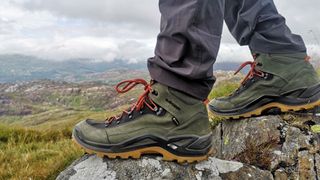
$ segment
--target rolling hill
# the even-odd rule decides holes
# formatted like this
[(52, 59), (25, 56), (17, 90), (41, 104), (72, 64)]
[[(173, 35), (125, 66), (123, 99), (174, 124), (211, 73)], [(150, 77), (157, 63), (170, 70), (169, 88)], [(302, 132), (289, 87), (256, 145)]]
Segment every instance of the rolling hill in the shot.
[[(71, 82), (82, 82), (97, 81), (105, 83), (115, 82), (119, 79), (129, 78), (127, 74), (146, 77), (148, 73), (147, 71), (146, 62), (130, 63), (125, 60), (115, 60), (111, 62), (96, 61), (91, 59), (73, 59), (61, 61), (46, 60), (31, 56), (15, 54), (16, 55), (0, 55), (0, 83), (17, 82), (29, 81), (42, 79), (46, 79)], [(234, 70), (239, 66), (240, 62), (222, 62), (214, 64), (214, 71), (220, 70), (227, 71)]]

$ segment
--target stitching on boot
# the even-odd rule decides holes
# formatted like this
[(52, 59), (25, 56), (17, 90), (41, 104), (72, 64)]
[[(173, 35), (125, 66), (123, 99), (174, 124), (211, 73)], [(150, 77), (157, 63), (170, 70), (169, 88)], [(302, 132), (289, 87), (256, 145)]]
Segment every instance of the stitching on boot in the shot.
[(180, 107), (168, 99), (166, 98), (165, 100), (170, 104), (176, 109), (180, 111), (182, 109)]

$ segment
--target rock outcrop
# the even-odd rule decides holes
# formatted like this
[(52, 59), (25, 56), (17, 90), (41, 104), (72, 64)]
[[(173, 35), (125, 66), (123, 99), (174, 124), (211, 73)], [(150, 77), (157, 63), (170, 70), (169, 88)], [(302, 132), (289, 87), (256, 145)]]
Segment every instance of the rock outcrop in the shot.
[(102, 159), (93, 155), (86, 155), (75, 162), (59, 175), (57, 179), (140, 179), (274, 179), (278, 180), (293, 179), (320, 179), (320, 135), (311, 131), (311, 127), (320, 121), (319, 117), (306, 115), (306, 116), (288, 114), (281, 116), (267, 116), (238, 120), (232, 120), (224, 121), (218, 125), (213, 130), (214, 136), (213, 141), (215, 154), (206, 161), (196, 164), (180, 164), (172, 162), (161, 161), (161, 157), (153, 156), (145, 156), (139, 160), (117, 160)]
[(191, 179), (232, 179), (236, 178), (247, 179), (268, 179), (272, 178), (272, 174), (268, 171), (261, 170), (253, 166), (245, 165), (239, 162), (227, 161), (222, 160), (211, 157), (206, 161), (197, 164), (187, 165), (189, 164), (182, 165), (175, 163), (163, 161), (159, 158), (148, 156), (138, 160), (112, 160), (102, 159), (93, 155), (86, 155), (74, 163), (57, 177), (58, 180), (70, 179), (71, 180), (87, 180), (92, 179), (96, 180), (105, 179), (109, 180), (116, 179)]

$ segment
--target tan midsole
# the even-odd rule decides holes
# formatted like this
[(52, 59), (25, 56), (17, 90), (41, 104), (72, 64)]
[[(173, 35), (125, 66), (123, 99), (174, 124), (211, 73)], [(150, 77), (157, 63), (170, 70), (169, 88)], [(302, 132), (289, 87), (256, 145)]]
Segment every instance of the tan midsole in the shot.
[(261, 115), (261, 113), (265, 110), (273, 108), (277, 108), (281, 109), (282, 112), (295, 111), (297, 111), (307, 109), (311, 109), (315, 107), (320, 105), (320, 100), (316, 101), (315, 102), (302, 105), (292, 106), (294, 105), (287, 105), (276, 102), (273, 102), (260, 107), (252, 111), (245, 113), (237, 115), (225, 115), (213, 112), (209, 110), (209, 115), (212, 116), (216, 116), (228, 118), (233, 118), (237, 119), (243, 117), (245, 118), (248, 117)]
[(117, 153), (111, 153), (101, 152), (86, 148), (79, 143), (78, 143), (76, 139), (73, 138), (73, 141), (87, 152), (87, 153), (92, 154), (96, 154), (100, 157), (104, 157), (105, 156), (112, 159), (118, 157), (124, 159), (132, 158), (137, 159), (141, 157), (141, 155), (146, 154), (160, 154), (163, 156), (163, 160), (169, 161), (173, 161), (175, 160), (180, 163), (186, 162), (190, 163), (198, 161), (206, 160), (213, 152), (213, 149), (210, 149), (210, 150), (206, 155), (193, 157), (182, 156), (178, 156), (169, 152), (161, 147), (156, 147), (158, 146), (143, 148), (127, 152)]

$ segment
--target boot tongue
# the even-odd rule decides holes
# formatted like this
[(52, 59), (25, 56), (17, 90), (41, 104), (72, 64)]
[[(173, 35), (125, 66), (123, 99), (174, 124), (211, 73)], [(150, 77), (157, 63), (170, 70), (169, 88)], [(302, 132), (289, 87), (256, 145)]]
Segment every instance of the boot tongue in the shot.
[(307, 56), (306, 53), (288, 54), (266, 54), (260, 53), (256, 59), (255, 60), (257, 63), (256, 69), (261, 71), (275, 75), (280, 77), (286, 80), (288, 79), (288, 73), (292, 72), (296, 72), (295, 69), (297, 69), (301, 63), (305, 63), (304, 58)]

